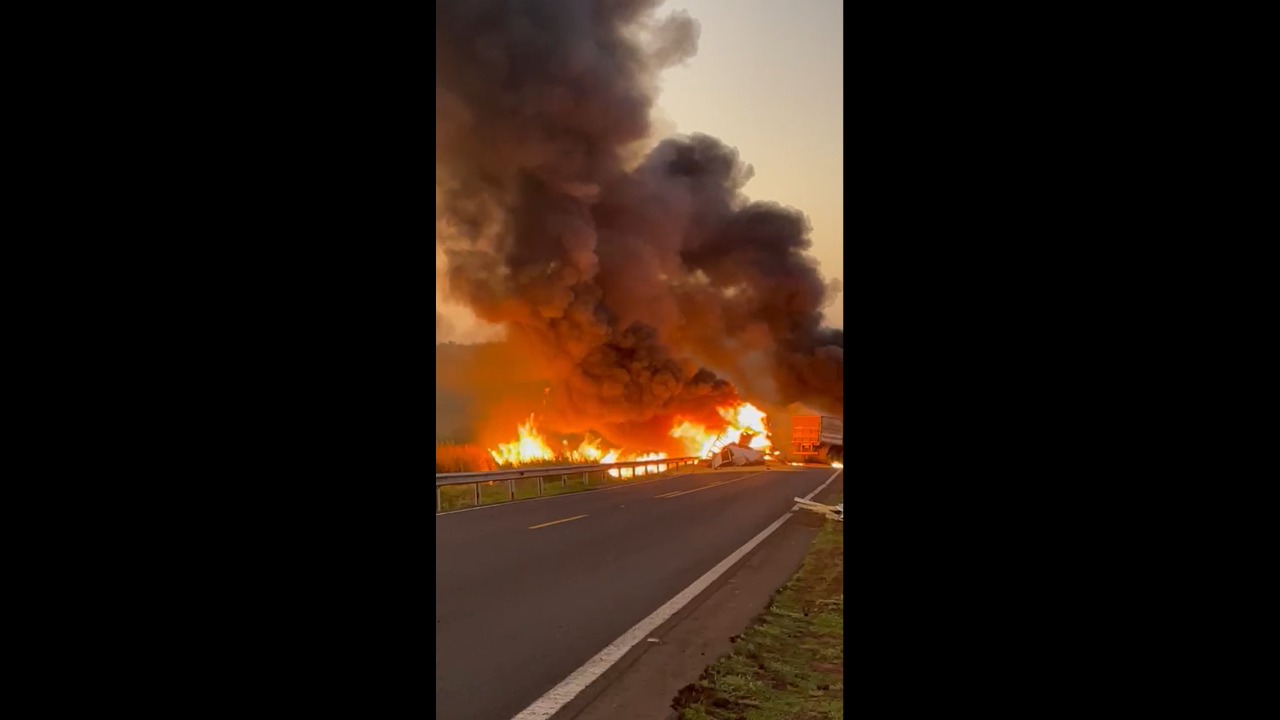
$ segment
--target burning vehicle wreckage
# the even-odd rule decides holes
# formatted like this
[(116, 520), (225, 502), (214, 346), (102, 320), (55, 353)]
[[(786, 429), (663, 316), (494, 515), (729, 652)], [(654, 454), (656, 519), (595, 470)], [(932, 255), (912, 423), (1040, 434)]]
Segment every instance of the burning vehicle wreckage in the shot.
[[(536, 414), (516, 426), (517, 438), (511, 442), (501, 443), (487, 452), (497, 466), (508, 467), (548, 463), (573, 464), (610, 464), (622, 462), (659, 461), (672, 458), (698, 457), (707, 468), (763, 466), (770, 462), (783, 463), (783, 450), (774, 445), (768, 416), (754, 405), (741, 401), (715, 409), (719, 423), (707, 424), (680, 418), (672, 422), (665, 438), (680, 449), (674, 454), (657, 451), (629, 452), (624, 448), (606, 449), (604, 439), (587, 434), (581, 441), (560, 439), (558, 450), (556, 440), (542, 434)], [(843, 457), (843, 435), (840, 421), (834, 418), (802, 415), (791, 418), (793, 440), (787, 454), (793, 461), (788, 464), (798, 466), (826, 461), (833, 467), (843, 467), (837, 459)], [(815, 426), (820, 421), (826, 429), (820, 437), (815, 433), (806, 434), (804, 428)]]
[[(696, 55), (700, 27), (685, 13), (660, 14), (657, 0), (606, 3), (566, 2), (510, 3), (497, 0), (445, 0), (436, 4), (436, 214), (437, 344), (450, 334), (446, 314), (468, 326), (500, 330), (491, 364), (475, 364), (450, 382), (450, 391), (471, 398), (459, 441), (477, 443), (475, 462), (503, 466), (564, 463), (602, 465), (631, 462), (697, 457), (713, 468), (761, 465), (770, 461), (804, 464), (842, 461), (844, 330), (826, 323), (843, 284), (824, 277), (814, 254), (811, 222), (800, 210), (745, 195), (755, 170), (727, 143), (703, 133), (661, 138), (650, 117), (662, 72)], [(744, 397), (776, 409), (806, 408), (810, 422), (794, 423), (787, 447), (774, 447), (764, 413)], [(624, 467), (607, 469), (615, 477), (632, 477)]]
[[(720, 412), (733, 432), (715, 434), (685, 421), (673, 428), (670, 436), (684, 440), (686, 451), (702, 457), (702, 464), (708, 468), (765, 466), (771, 460), (778, 461), (782, 453), (773, 447), (767, 428), (767, 417), (752, 405), (743, 403), (735, 408), (722, 408)], [(519, 438), (515, 442), (502, 444), (488, 451), (498, 465), (509, 467), (541, 462), (569, 462), (610, 464), (622, 461), (653, 461), (660, 471), (669, 468), (660, 461), (668, 458), (667, 453), (633, 453), (625, 456), (621, 450), (602, 450), (600, 439), (587, 438), (575, 449), (556, 452), (536, 428), (534, 416), (517, 427)], [(842, 431), (828, 432), (819, 445), (802, 433), (793, 442), (797, 457), (816, 452), (829, 457), (842, 455)], [(839, 522), (844, 520), (843, 503), (828, 505), (794, 497), (797, 507)], [(841, 426), (838, 419), (801, 416), (792, 419), (796, 428), (823, 423), (829, 428)], [(606, 472), (613, 477), (631, 477), (616, 468)], [(843, 468), (841, 463), (832, 461), (831, 467)]]
[(775, 453), (767, 426), (767, 415), (752, 404), (739, 401), (715, 408), (710, 417), (696, 420), (680, 417), (672, 419), (661, 434), (666, 451), (651, 450), (632, 452), (623, 447), (606, 449), (609, 444), (601, 437), (588, 432), (581, 440), (555, 437), (544, 433), (541, 426), (546, 419), (534, 413), (516, 427), (517, 437), (513, 442), (500, 443), (487, 451), (498, 466), (513, 466), (552, 462), (591, 464), (606, 464), (630, 461), (660, 460), (675, 457), (696, 457), (709, 460), (731, 444), (728, 438), (734, 438), (741, 447), (759, 454)]
[(724, 447), (710, 459), (709, 464), (713, 470), (727, 465), (738, 466), (748, 466), (765, 465), (765, 453), (737, 443), (733, 443)]
[[(681, 460), (691, 457), (701, 458), (699, 464), (713, 470), (728, 467), (766, 466), (770, 462), (783, 463), (783, 452), (774, 446), (767, 415), (748, 402), (718, 408), (724, 427), (708, 427), (685, 420), (675, 423), (667, 435), (683, 445)], [(623, 449), (603, 449), (603, 439), (588, 436), (573, 448), (567, 439), (560, 441), (561, 450), (553, 450), (554, 444), (537, 429), (536, 416), (532, 415), (517, 427), (518, 439), (509, 443), (502, 443), (487, 452), (498, 466), (510, 467), (551, 462), (607, 465), (616, 463), (641, 462), (660, 472), (675, 468), (678, 464), (661, 462), (675, 457), (663, 452), (625, 453)], [(791, 418), (793, 436), (790, 456), (812, 462), (821, 462), (820, 458), (829, 459), (831, 467), (843, 468), (842, 464), (834, 458), (843, 456), (842, 422), (836, 418), (800, 415)], [(843, 505), (831, 506), (795, 498), (799, 506), (836, 520), (843, 521)], [(617, 478), (636, 477), (635, 473), (619, 467), (606, 470), (607, 475)], [(789, 465), (806, 466), (806, 462), (790, 462)], [(819, 426), (825, 429), (821, 434), (816, 431)]]
[(682, 418), (674, 422), (666, 434), (669, 442), (680, 449), (674, 454), (659, 451), (629, 452), (624, 448), (606, 449), (604, 439), (588, 434), (580, 443), (575, 439), (572, 444), (566, 439), (560, 440), (560, 449), (555, 449), (556, 441), (544, 435), (538, 426), (539, 420), (534, 414), (516, 427), (518, 437), (513, 442), (501, 443), (487, 452), (498, 467), (511, 467), (545, 463), (610, 464), (622, 462), (658, 461), (678, 457), (695, 457), (701, 459), (701, 464), (712, 469), (728, 466), (762, 466), (769, 460), (780, 461), (782, 453), (773, 446), (766, 415), (752, 404), (739, 402), (732, 405), (717, 408), (719, 423), (706, 424)]
[[(768, 457), (767, 453), (750, 448), (749, 433), (744, 433), (738, 441), (725, 446), (708, 461), (713, 469), (728, 465), (739, 466), (748, 466), (765, 465)], [(796, 497), (792, 498), (799, 508), (814, 512), (824, 517), (840, 522), (844, 520), (843, 502), (833, 506), (815, 502), (805, 499)], [(830, 437), (836, 444), (834, 454), (839, 454), (842, 449), (843, 440), (842, 435)], [(840, 421), (830, 418), (823, 418), (829, 427), (833, 423), (839, 425)], [(833, 467), (844, 467), (841, 463), (833, 461)], [(833, 452), (824, 448), (824, 454)], [(809, 418), (805, 416), (806, 425)], [(793, 420), (800, 421), (801, 417)], [(803, 424), (796, 421), (796, 425)]]

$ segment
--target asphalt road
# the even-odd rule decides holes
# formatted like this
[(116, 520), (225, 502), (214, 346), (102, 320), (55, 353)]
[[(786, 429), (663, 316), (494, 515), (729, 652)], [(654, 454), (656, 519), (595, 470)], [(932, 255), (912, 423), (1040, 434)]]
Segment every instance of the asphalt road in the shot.
[(741, 469), (728, 473), (700, 473), (605, 490), (436, 516), (436, 715), (443, 720), (508, 720), (791, 508), (793, 497), (807, 495), (834, 473), (830, 468), (769, 471)]

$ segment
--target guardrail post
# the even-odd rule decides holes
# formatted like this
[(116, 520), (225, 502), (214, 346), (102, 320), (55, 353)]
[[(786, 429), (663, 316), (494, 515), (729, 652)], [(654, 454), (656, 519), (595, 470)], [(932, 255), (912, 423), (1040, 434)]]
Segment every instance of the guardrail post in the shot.
[(507, 495), (509, 500), (516, 500), (515, 480), (533, 478), (537, 481), (537, 496), (545, 495), (547, 478), (560, 477), (561, 487), (567, 489), (569, 475), (576, 477), (581, 473), (581, 483), (588, 488), (593, 483), (593, 473), (599, 473), (601, 481), (607, 484), (610, 477), (633, 480), (639, 477), (663, 473), (673, 469), (689, 465), (698, 465), (704, 458), (689, 457), (654, 460), (543, 468), (539, 470), (531, 469), (506, 469), (489, 472), (437, 473), (436, 512), (445, 512), (443, 490), (444, 486), (458, 486), (473, 485), (472, 497), (475, 505), (479, 506), (483, 501), (482, 484), (493, 486), (500, 480), (507, 480)]

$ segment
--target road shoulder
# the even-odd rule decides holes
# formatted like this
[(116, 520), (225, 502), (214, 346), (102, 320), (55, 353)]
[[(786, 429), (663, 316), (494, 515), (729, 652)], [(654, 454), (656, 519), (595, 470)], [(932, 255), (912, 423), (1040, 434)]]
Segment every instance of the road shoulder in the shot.
[[(706, 667), (731, 650), (733, 640), (758, 618), (778, 589), (788, 582), (799, 568), (823, 520), (813, 513), (799, 511), (722, 579), (655, 632), (623, 660), (554, 717), (559, 720), (663, 720), (672, 716), (671, 699), (684, 687), (697, 680)], [(843, 473), (813, 499), (820, 501), (843, 491)]]

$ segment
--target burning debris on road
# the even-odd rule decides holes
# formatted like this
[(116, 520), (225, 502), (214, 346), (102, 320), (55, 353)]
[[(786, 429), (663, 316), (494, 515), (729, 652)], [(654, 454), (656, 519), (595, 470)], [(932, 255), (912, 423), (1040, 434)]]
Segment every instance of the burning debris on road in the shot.
[[(709, 458), (726, 447), (737, 447), (761, 458), (772, 447), (765, 414), (748, 402), (717, 409), (720, 422), (709, 426), (681, 418), (669, 431), (669, 438), (680, 446), (675, 452), (684, 457)], [(548, 462), (595, 463), (604, 464), (621, 461), (661, 460), (675, 455), (659, 451), (629, 452), (624, 448), (604, 449), (605, 440), (587, 434), (576, 446), (567, 439), (560, 439), (560, 450), (554, 449), (554, 441), (548, 439), (538, 430), (535, 414), (531, 416), (517, 427), (517, 437), (513, 442), (499, 444), (488, 452), (499, 466), (516, 466)]]
[(713, 469), (726, 465), (740, 466), (765, 465), (766, 456), (764, 453), (735, 443), (725, 447), (711, 458), (710, 465)]

